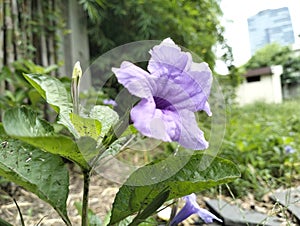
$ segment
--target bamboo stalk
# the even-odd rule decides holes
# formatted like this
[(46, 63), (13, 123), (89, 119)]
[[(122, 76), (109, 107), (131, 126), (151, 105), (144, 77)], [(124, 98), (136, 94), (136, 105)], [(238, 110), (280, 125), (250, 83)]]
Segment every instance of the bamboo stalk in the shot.
[[(47, 23), (51, 29), (48, 30), (47, 40), (48, 46), (48, 56), (49, 64), (52, 65), (56, 63), (55, 60), (55, 44), (54, 40), (55, 32), (53, 29), (55, 25), (53, 19), (49, 19), (48, 21), (47, 19)], [(54, 14), (55, 12), (54, 4), (54, 0), (50, 0), (48, 6), (48, 14)], [(55, 76), (55, 72), (54, 70), (51, 74), (54, 76)]]
[(21, 42), (19, 47), (20, 47), (21, 56), (26, 59), (28, 58), (27, 53), (27, 42), (26, 25), (26, 19), (28, 16), (28, 12), (26, 8), (27, 4), (27, 0), (19, 0), (18, 3), (18, 8), (19, 22), (20, 36)]
[[(4, 33), (3, 29), (0, 29), (0, 68), (4, 67), (3, 66), (4, 54), (4, 49), (3, 51), (4, 45), (3, 46), (4, 41)], [(0, 0), (0, 26), (1, 28), (4, 27), (4, 20), (3, 9), (4, 11), (3, 7), (4, 6), (3, 4), (3, 0)], [(0, 91), (2, 91), (2, 86), (0, 83)]]
[(19, 27), (18, 14), (18, 5), (17, 0), (11, 0), (12, 2), (12, 14), (13, 32), (13, 38), (14, 56), (14, 60), (17, 60), (18, 58), (22, 58), (21, 49), (20, 50), (21, 43)]
[(26, 21), (23, 22), (26, 24), (26, 35), (27, 39), (26, 46), (27, 54), (29, 57), (29, 59), (33, 59), (34, 45), (33, 40), (32, 23), (31, 25), (30, 21), (33, 20), (32, 11), (33, 4), (32, 0), (27, 0), (27, 3), (25, 7), (26, 7), (27, 13), (28, 17), (27, 15)]
[(41, 62), (43, 66), (48, 66), (49, 64), (48, 65), (47, 48), (45, 32), (45, 19), (44, 19), (42, 7), (43, 1), (38, 1), (37, 4), (38, 14), (41, 22), (40, 31), (40, 52)]
[(12, 21), (11, 2), (10, 0), (4, 0), (4, 21), (5, 27), (4, 25), (5, 38), (4, 45), (5, 49), (4, 64), (10, 67), (12, 62), (14, 61), (13, 46), (13, 26)]
[[(9, 0), (4, 0), (4, 48), (4, 57), (3, 64), (8, 67), (11, 71), (13, 73), (14, 71), (12, 65), (14, 58), (13, 38), (13, 30), (11, 6), (11, 1)], [(14, 88), (11, 83), (5, 82), (5, 89), (13, 91)]]
[[(0, 68), (4, 67), (3, 66), (4, 54), (4, 30), (2, 29), (0, 29)], [(3, 0), (0, 0), (0, 27), (4, 27), (4, 14), (3, 16), (4, 11), (4, 7)], [(5, 85), (4, 81), (0, 81), (0, 93), (3, 93), (5, 89)], [(0, 122), (2, 119), (2, 111), (0, 108)]]

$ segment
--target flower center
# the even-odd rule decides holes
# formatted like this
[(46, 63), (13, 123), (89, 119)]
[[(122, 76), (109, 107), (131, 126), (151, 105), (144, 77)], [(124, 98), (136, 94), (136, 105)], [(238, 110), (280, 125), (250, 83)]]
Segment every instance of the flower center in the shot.
[(154, 101), (156, 105), (156, 109), (165, 110), (171, 110), (173, 108), (172, 104), (163, 98), (154, 96)]

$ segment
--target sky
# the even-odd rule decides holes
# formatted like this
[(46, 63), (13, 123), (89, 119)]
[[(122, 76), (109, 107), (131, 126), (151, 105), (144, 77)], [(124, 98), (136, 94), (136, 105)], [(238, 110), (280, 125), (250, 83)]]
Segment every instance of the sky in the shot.
[[(300, 39), (297, 34), (300, 34), (300, 0), (221, 0), (221, 8), (223, 12), (222, 25), (225, 26), (225, 32), (224, 37), (228, 40), (228, 44), (232, 47), (234, 59), (234, 63), (237, 67), (247, 62), (251, 58), (250, 48), (247, 19), (250, 17), (255, 15), (259, 12), (266, 9), (274, 9), (284, 7), (288, 7), (290, 12), (291, 17), (294, 31), (296, 44), (300, 46)], [(222, 64), (218, 67), (222, 68)]]

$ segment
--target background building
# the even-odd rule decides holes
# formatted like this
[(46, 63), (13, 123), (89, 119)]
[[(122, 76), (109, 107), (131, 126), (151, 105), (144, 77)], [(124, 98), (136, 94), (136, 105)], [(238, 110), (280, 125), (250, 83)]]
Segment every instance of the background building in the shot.
[(289, 10), (287, 7), (276, 9), (271, 9), (265, 10), (260, 12), (254, 16), (248, 18), (248, 28), (250, 40), (251, 52), (252, 56), (255, 52), (255, 51), (263, 47), (267, 44), (274, 42), (277, 42), (282, 45), (289, 45), (294, 43), (295, 39)]
[(245, 78), (242, 84), (238, 87), (236, 95), (237, 99), (236, 99), (240, 106), (244, 105), (254, 103), (258, 101), (269, 103), (282, 103), (282, 98), (281, 75), (283, 70), (281, 65), (276, 66), (260, 68), (248, 71), (244, 76)]

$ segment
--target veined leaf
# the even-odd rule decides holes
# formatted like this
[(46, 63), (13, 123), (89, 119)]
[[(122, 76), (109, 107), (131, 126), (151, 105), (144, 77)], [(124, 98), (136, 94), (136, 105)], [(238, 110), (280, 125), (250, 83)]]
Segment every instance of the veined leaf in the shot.
[(84, 118), (76, 114), (71, 113), (70, 116), (71, 121), (74, 126), (75, 129), (78, 133), (80, 137), (84, 137), (85, 136), (90, 137), (97, 141), (100, 136), (101, 132), (101, 128), (102, 126), (100, 122), (98, 120), (90, 118)]
[(114, 110), (107, 106), (105, 106), (97, 105), (93, 107), (90, 113), (90, 117), (96, 119), (100, 121), (102, 125), (101, 137), (103, 137), (118, 120), (119, 118), (118, 114)]
[(62, 135), (56, 135), (52, 126), (46, 121), (42, 120), (38, 118), (35, 112), (25, 107), (20, 108), (15, 108), (7, 110), (4, 115), (3, 120), (3, 125), (6, 132), (9, 136), (19, 139), (25, 142), (50, 153), (59, 155), (68, 159), (76, 163), (86, 170), (89, 166), (79, 149), (76, 143), (70, 138), (66, 136)]
[(66, 89), (62, 83), (56, 78), (52, 76), (45, 75), (39, 74), (24, 74), (25, 79), (32, 85), (49, 104), (53, 106), (54, 110), (59, 113), (60, 111), (71, 110), (72, 108), (72, 103), (70, 94)]
[(68, 195), (69, 178), (67, 170), (64, 163), (60, 157), (40, 150), (19, 140), (12, 139), (4, 135), (4, 131), (2, 125), (0, 125), (0, 139), (2, 144), (6, 143), (0, 147), (0, 176), (1, 176), (21, 186), (27, 190), (37, 195), (41, 199), (50, 204), (59, 214), (67, 225), (71, 225), (67, 215), (66, 202)]
[[(165, 201), (176, 198), (177, 198), (211, 188), (218, 185), (230, 182), (239, 177), (240, 173), (237, 167), (231, 161), (216, 157), (205, 155), (202, 153), (197, 153), (191, 156), (171, 156), (166, 160), (154, 164), (150, 164), (140, 168), (131, 175), (123, 186), (119, 190), (114, 201), (111, 218), (109, 225), (113, 225), (130, 215), (142, 210), (145, 210), (159, 195), (162, 191), (169, 190), (169, 194)], [(170, 174), (171, 169), (176, 169), (176, 165), (180, 164), (181, 161), (186, 162), (179, 171)], [(170, 178), (164, 178), (164, 175), (170, 175)], [(161, 181), (155, 182), (161, 177)], [(156, 183), (151, 183), (152, 180)]]
[(76, 135), (76, 130), (75, 132), (72, 124), (71, 124), (69, 115), (72, 111), (73, 107), (70, 93), (66, 89), (64, 85), (61, 81), (56, 78), (52, 76), (36, 74), (24, 74), (24, 77), (53, 108), (59, 115), (59, 123), (64, 124), (75, 137)]

